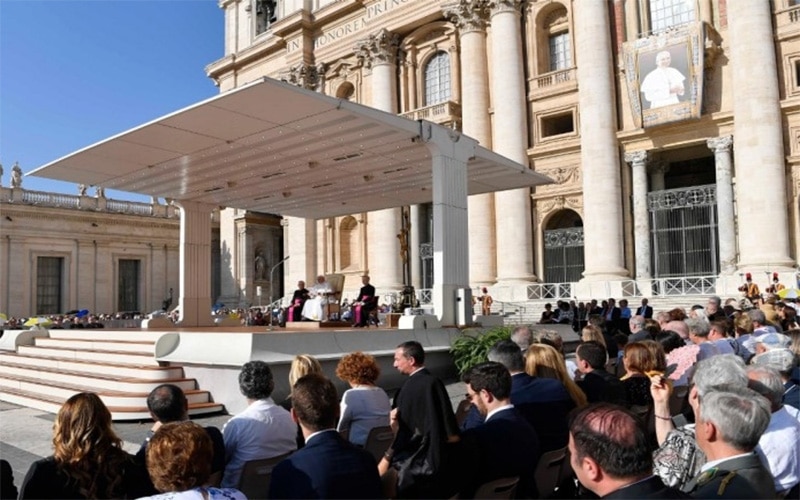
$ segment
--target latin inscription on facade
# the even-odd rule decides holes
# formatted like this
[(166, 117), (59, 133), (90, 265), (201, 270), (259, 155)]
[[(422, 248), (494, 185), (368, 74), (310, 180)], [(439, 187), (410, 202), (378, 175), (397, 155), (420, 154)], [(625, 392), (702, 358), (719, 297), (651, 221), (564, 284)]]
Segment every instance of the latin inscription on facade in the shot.
[[(364, 30), (375, 24), (378, 19), (384, 15), (400, 7), (414, 3), (422, 3), (427, 0), (382, 0), (366, 6), (362, 14), (358, 17), (350, 20), (343, 24), (326, 29), (316, 34), (314, 40), (314, 49), (318, 49), (354, 33)], [(287, 52), (291, 53), (300, 48), (300, 39), (291, 40), (287, 45)]]

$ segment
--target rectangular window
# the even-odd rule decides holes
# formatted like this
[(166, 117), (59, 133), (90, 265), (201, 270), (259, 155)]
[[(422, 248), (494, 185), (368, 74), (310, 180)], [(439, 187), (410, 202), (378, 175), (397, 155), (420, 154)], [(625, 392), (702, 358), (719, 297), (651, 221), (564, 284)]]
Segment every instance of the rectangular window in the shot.
[(118, 267), (118, 307), (119, 311), (124, 311), (128, 312), (135, 311), (139, 311), (139, 292), (140, 270), (140, 260), (119, 260)]
[(549, 52), (550, 56), (549, 61), (549, 71), (556, 71), (570, 68), (572, 66), (571, 59), (570, 43), (569, 32), (549, 36)]
[(61, 257), (37, 257), (37, 276), (36, 287), (37, 293), (36, 314), (58, 314), (63, 312), (62, 305), (63, 265), (64, 259)]
[(685, 24), (695, 20), (695, 0), (649, 0), (650, 26), (651, 32), (659, 32), (674, 26)]
[(569, 112), (545, 117), (541, 118), (541, 137), (545, 138), (553, 136), (575, 132), (575, 127), (573, 114), (570, 110)]

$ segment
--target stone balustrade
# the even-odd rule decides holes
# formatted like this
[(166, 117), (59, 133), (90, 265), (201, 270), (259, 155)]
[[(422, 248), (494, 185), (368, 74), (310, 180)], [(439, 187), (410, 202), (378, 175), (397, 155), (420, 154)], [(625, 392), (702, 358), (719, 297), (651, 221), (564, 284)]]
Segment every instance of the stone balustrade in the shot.
[(180, 211), (173, 205), (164, 205), (156, 203), (147, 203), (110, 199), (105, 198), (27, 190), (23, 188), (16, 188), (0, 187), (0, 204), (12, 204), (65, 209), (84, 210), (130, 215), (166, 218), (179, 218)]

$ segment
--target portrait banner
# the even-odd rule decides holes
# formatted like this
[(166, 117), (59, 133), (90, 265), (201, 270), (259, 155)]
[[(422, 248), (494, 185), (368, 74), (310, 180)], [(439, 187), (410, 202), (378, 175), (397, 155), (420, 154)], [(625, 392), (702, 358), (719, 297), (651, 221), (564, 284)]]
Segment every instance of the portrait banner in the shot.
[(623, 44), (623, 57), (627, 89), (632, 113), (637, 126), (646, 128), (664, 124), (700, 118), (702, 110), (704, 55), (704, 24), (697, 22)]

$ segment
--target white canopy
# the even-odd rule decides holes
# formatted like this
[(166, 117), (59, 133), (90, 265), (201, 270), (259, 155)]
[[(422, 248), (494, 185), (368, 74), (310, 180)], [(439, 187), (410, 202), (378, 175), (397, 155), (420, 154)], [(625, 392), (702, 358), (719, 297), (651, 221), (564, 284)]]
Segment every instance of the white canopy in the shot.
[[(188, 107), (85, 148), (32, 171), (33, 175), (153, 196), (314, 219), (422, 203), (432, 202), (432, 178), (431, 155), (422, 123), (266, 78)], [(480, 146), (468, 164), (468, 195), (539, 185), (552, 182), (546, 177)]]

